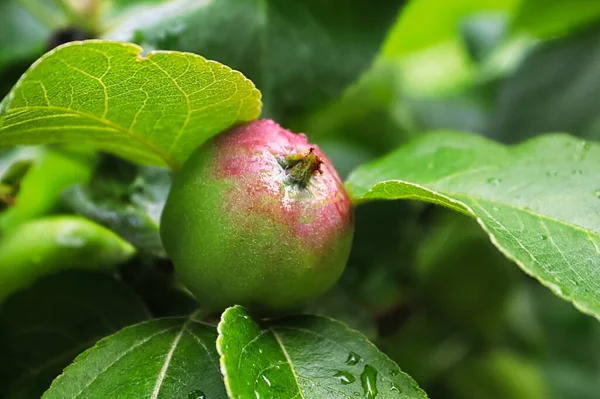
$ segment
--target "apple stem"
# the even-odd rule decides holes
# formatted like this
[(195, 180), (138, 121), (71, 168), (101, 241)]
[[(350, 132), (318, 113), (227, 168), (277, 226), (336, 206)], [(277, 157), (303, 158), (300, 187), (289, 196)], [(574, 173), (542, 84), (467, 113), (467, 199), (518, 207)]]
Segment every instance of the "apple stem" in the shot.
[(322, 174), (321, 166), (323, 162), (315, 153), (313, 148), (311, 147), (308, 153), (291, 155), (285, 158), (284, 165), (283, 165), (291, 182), (305, 188), (314, 174), (318, 173)]

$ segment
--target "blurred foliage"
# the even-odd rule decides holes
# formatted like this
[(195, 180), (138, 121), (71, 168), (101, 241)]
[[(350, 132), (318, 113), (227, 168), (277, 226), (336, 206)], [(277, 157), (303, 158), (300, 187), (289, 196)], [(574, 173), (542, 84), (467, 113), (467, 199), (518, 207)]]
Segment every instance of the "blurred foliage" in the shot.
[(508, 77), (499, 90), (497, 106), (489, 126), (490, 136), (510, 142), (516, 142), (540, 133), (560, 131), (595, 139), (600, 138), (600, 123), (594, 98), (600, 87), (600, 79), (597, 72), (600, 67), (600, 28), (596, 26), (582, 32), (546, 43), (541, 43), (529, 53), (515, 73)]
[[(440, 129), (464, 130), (515, 143), (544, 132), (559, 131), (594, 139), (600, 138), (600, 128), (595, 95), (600, 88), (600, 2), (589, 0), (408, 0), (399, 14), (402, 2), (383, 0), (355, 9), (342, 0), (331, 9), (319, 1), (300, 2), (116, 0), (102, 2), (98, 8), (63, 8), (68, 2), (50, 0), (0, 1), (0, 96), (6, 93), (28, 66), (42, 53), (60, 43), (81, 37), (72, 33), (136, 41), (148, 50), (169, 49), (191, 51), (242, 70), (265, 93), (266, 115), (283, 115), (281, 123), (295, 131), (303, 131), (324, 149), (344, 178), (354, 167), (382, 155), (423, 132)], [(376, 202), (356, 209), (356, 234), (350, 261), (338, 287), (306, 310), (335, 317), (366, 333), (434, 398), (476, 399), (597, 399), (600, 388), (600, 323), (582, 314), (519, 271), (495, 249), (473, 220), (432, 206), (410, 202)], [(119, 269), (118, 277), (136, 292), (155, 316), (181, 315), (192, 311), (195, 302), (176, 282), (157, 235), (159, 217), (170, 182), (170, 172), (135, 165), (83, 149), (47, 148), (6, 150), (0, 154), (1, 189), (7, 188), (17, 202), (4, 201), (0, 224), (4, 230), (46, 214), (77, 213), (113, 230), (136, 248), (139, 254)]]
[(50, 38), (54, 31), (64, 26), (67, 22), (62, 11), (54, 0), (27, 1), (11, 0), (0, 1), (0, 68), (4, 69), (8, 64), (35, 57), (44, 51), (46, 47), (46, 41)]
[[(205, 3), (189, 1), (172, 12), (158, 4), (154, 10), (148, 10), (147, 18), (138, 14), (110, 29), (103, 37), (136, 42), (148, 49), (163, 49), (194, 52), (239, 70), (252, 80), (263, 94), (263, 114), (283, 122), (289, 117), (298, 115), (338, 95), (341, 90), (355, 79), (369, 64), (403, 2), (399, 0), (386, 0), (373, 7), (370, 1), (356, 0), (349, 8), (346, 0), (288, 0), (283, 2), (275, 0), (219, 0)], [(155, 18), (157, 12), (167, 13), (161, 19)], [(359, 31), (352, 28), (359, 24), (363, 27)]]
[(424, 49), (457, 36), (457, 29), (464, 18), (472, 14), (484, 11), (505, 11), (510, 12), (518, 2), (518, 0), (457, 0), (450, 2), (443, 0), (423, 0), (410, 2), (405, 11), (401, 16), (387, 38), (383, 51), (384, 55), (393, 57)]
[(138, 167), (109, 155), (104, 155), (98, 165), (93, 179), (88, 183), (72, 185), (62, 192), (62, 201), (66, 209), (102, 224), (119, 234), (143, 253), (153, 255), (162, 258), (166, 257), (158, 232), (160, 216), (171, 184), (171, 171), (150, 167)]
[[(149, 318), (149, 314), (141, 300), (124, 284), (113, 277), (104, 274), (87, 271), (77, 271), (71, 270), (44, 278), (29, 288), (9, 298), (4, 305), (0, 317), (0, 352), (3, 356), (0, 365), (0, 395), (5, 394), (11, 398), (40, 397), (55, 377), (82, 351), (93, 345), (95, 341), (124, 327)], [(75, 294), (78, 301), (72, 300)]]

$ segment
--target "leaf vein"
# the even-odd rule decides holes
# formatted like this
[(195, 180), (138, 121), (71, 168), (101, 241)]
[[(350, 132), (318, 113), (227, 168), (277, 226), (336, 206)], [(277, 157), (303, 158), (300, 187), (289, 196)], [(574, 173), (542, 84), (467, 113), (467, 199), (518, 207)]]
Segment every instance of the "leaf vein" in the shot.
[(304, 399), (304, 397), (300, 388), (300, 385), (298, 380), (298, 376), (295, 370), (294, 366), (287, 350), (283, 344), (283, 343), (278, 335), (274, 330), (270, 330), (273, 336), (276, 340), (282, 351), (288, 363), (293, 376), (297, 386), (298, 392), (300, 396), (300, 398)]
[(139, 341), (123, 352), (107, 366), (93, 377), (72, 399), (76, 399), (87, 389), (103, 374), (116, 364), (120, 360), (135, 349), (140, 346), (144, 344), (157, 336), (165, 333), (173, 329), (173, 327), (169, 327), (153, 334)]
[(155, 399), (157, 398), (165, 378), (172, 359), (174, 353), (180, 341), (183, 334), (186, 330), (188, 325), (192, 320), (187, 320), (182, 326), (180, 330), (174, 338), (168, 351), (164, 362), (159, 374), (157, 377), (154, 388), (152, 394), (150, 398)]

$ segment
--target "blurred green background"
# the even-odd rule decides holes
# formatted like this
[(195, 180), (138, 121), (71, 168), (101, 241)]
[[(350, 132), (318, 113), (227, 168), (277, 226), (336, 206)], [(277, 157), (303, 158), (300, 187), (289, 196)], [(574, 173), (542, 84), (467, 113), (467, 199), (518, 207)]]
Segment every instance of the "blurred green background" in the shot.
[[(191, 51), (238, 69), (252, 79), (263, 94), (263, 116), (275, 117), (283, 126), (306, 134), (329, 155), (344, 178), (355, 166), (375, 158), (425, 132), (439, 129), (469, 131), (506, 143), (516, 143), (542, 133), (564, 132), (594, 140), (600, 138), (597, 95), (600, 91), (600, 0), (374, 0), (170, 1), (0, 0), (0, 97), (6, 95), (26, 68), (45, 52), (64, 42), (92, 38), (105, 38), (136, 42), (146, 49)], [(597, 320), (582, 314), (523, 273), (500, 254), (473, 220), (433, 206), (412, 202), (382, 202), (365, 205), (356, 210), (356, 237), (349, 265), (337, 288), (311, 305), (307, 311), (331, 315), (364, 332), (433, 398), (480, 399), (600, 399), (600, 326)], [(49, 147), (30, 149), (5, 149), (0, 159), (0, 199), (4, 199), (0, 228), (7, 233), (24, 222), (52, 213), (77, 213), (110, 228), (138, 249), (138, 255), (119, 270), (121, 277), (142, 297), (156, 316), (183, 313), (195, 307), (174, 280), (157, 234), (159, 216), (171, 179), (168, 171), (134, 165), (87, 149)], [(16, 161), (28, 163), (17, 183), (7, 178)]]

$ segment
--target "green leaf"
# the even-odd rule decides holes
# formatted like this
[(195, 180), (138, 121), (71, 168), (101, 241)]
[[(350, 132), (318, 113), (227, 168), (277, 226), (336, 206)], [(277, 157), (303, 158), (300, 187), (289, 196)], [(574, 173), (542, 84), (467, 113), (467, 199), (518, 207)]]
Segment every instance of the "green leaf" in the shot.
[(53, 216), (29, 221), (4, 234), (0, 242), (0, 302), (14, 292), (26, 287), (40, 278), (47, 275), (72, 268), (103, 271), (112, 271), (119, 264), (130, 258), (134, 252), (134, 248), (111, 231), (84, 218), (73, 216)]
[(134, 161), (177, 169), (195, 148), (211, 137), (237, 123), (255, 119), (260, 111), (260, 92), (242, 75), (225, 66), (193, 54), (170, 52), (152, 52), (145, 56), (141, 55), (142, 48), (132, 44), (101, 41), (86, 41), (66, 44), (46, 54), (34, 64), (0, 105), (0, 145), (39, 144), (58, 142), (89, 144)]
[(582, 311), (600, 318), (600, 202), (600, 181), (597, 176), (600, 165), (600, 145), (559, 134), (544, 136), (513, 147), (506, 147), (483, 138), (463, 133), (442, 132), (424, 136), (376, 161), (361, 167), (348, 178), (347, 186), (355, 202), (380, 199), (415, 199), (442, 205), (476, 218), (497, 248), (529, 274)]
[(263, 328), (254, 322), (244, 308), (237, 306), (225, 310), (218, 328), (219, 332), (217, 348), (221, 356), (221, 366), (229, 396), (233, 398), (347, 398), (352, 397), (381, 398), (426, 398), (425, 394), (410, 377), (359, 333), (334, 320), (316, 316), (299, 316), (267, 321)]
[(58, 374), (80, 353), (91, 346), (99, 339), (115, 332), (126, 326), (147, 319), (149, 315), (142, 302), (122, 283), (107, 275), (78, 271), (70, 271), (45, 278), (30, 288), (13, 296), (3, 304), (0, 314), (0, 356), (2, 360), (0, 368), (0, 394), (4, 393), (6, 399), (38, 399)]
[(83, 397), (96, 398), (166, 398), (179, 399), (198, 398), (223, 399), (227, 397), (218, 365), (218, 357), (214, 343), (218, 336), (214, 327), (189, 318), (178, 317), (151, 320), (124, 329), (114, 335), (100, 341), (93, 347), (78, 357), (52, 384), (51, 388), (44, 394), (43, 399), (58, 399)]
[(515, 15), (513, 22), (513, 30), (524, 30), (537, 36), (543, 38), (553, 37), (561, 35), (567, 34), (579, 28), (592, 24), (600, 18), (600, 2), (585, 0), (571, 0), (567, 2), (563, 0), (523, 0)]
[(248, 76), (260, 89), (264, 96), (266, 114), (279, 120), (295, 116), (336, 96), (364, 70), (368, 67), (377, 52), (389, 26), (393, 23), (402, 2), (395, 0), (379, 2), (375, 8), (369, 0), (331, 0), (327, 1), (317, 0), (216, 0), (204, 2), (186, 1), (178, 14), (162, 5), (142, 16), (134, 15), (105, 36), (110, 39), (134, 41), (153, 48), (194, 52), (226, 64)]
[(527, 56), (517, 71), (509, 77), (501, 88), (497, 108), (489, 129), (490, 135), (504, 141), (516, 142), (540, 133), (548, 132), (565, 131), (575, 135), (593, 138), (600, 138), (600, 121), (595, 97), (600, 88), (600, 82), (597, 78), (597, 71), (600, 66), (600, 28), (596, 27), (580, 34), (540, 45)]
[(14, 206), (15, 202), (15, 198), (19, 191), (22, 179), (26, 176), (32, 165), (32, 161), (29, 159), (23, 159), (19, 157), (15, 157), (11, 153), (7, 154), (1, 154), (0, 159), (0, 212), (4, 212), (7, 206)]
[(0, 184), (9, 186), (10, 187), (14, 187), (20, 185), (23, 178), (28, 172), (32, 165), (32, 161), (25, 159), (10, 159), (7, 164), (6, 160), (1, 160), (4, 165), (0, 166), (0, 169), (4, 169), (0, 173)]
[(15, 204), (7, 209), (0, 217), (0, 226), (3, 230), (8, 231), (29, 220), (49, 213), (56, 210), (63, 190), (74, 184), (86, 182), (91, 178), (92, 172), (96, 159), (96, 154), (92, 151), (83, 149), (51, 148), (18, 148), (10, 152), (15, 159), (26, 159), (31, 161), (33, 165), (21, 181), (20, 188)]
[(515, 0), (459, 0), (453, 1), (437, 0), (410, 1), (392, 29), (386, 41), (383, 52), (386, 56), (400, 56), (435, 45), (458, 36), (460, 22), (467, 16), (484, 11), (500, 11), (511, 12), (519, 1)]

